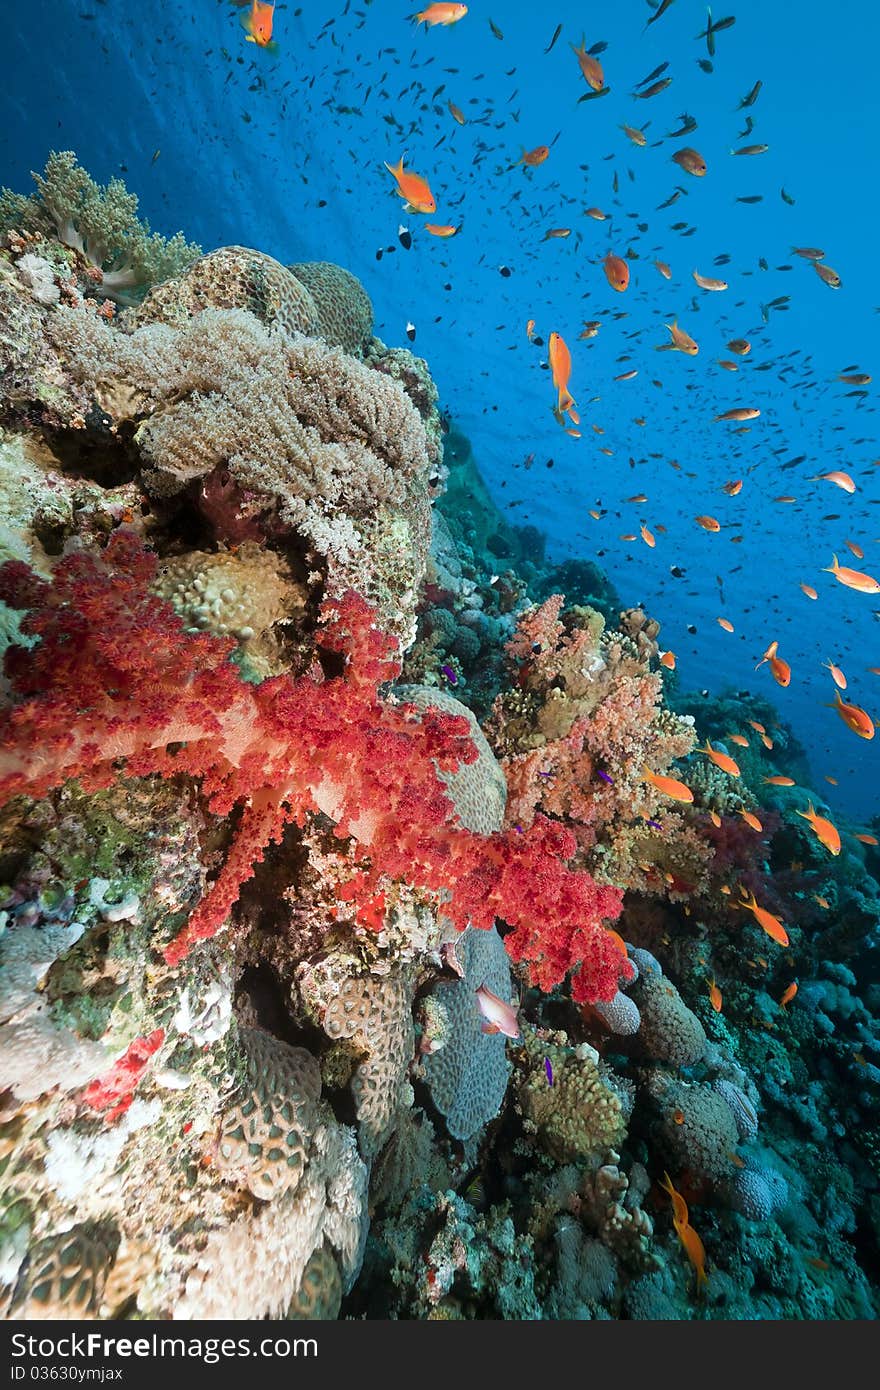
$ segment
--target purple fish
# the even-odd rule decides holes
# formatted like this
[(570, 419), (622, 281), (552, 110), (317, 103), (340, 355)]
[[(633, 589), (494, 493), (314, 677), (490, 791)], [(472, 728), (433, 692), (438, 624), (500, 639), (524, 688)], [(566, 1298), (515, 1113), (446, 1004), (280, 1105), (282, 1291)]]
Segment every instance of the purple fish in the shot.
[(448, 665), (442, 665), (440, 668), (440, 672), (445, 676), (450, 684), (454, 686), (458, 684), (458, 678), (456, 672)]
[(552, 1087), (553, 1083), (553, 1069), (549, 1057), (544, 1057), (544, 1067), (548, 1082)]
[(652, 819), (648, 819), (646, 823), (653, 828), (657, 829), (659, 832), (663, 828), (661, 824), (656, 820)]
[(613, 778), (603, 770), (597, 769), (597, 776), (604, 782), (609, 785), (613, 785)]

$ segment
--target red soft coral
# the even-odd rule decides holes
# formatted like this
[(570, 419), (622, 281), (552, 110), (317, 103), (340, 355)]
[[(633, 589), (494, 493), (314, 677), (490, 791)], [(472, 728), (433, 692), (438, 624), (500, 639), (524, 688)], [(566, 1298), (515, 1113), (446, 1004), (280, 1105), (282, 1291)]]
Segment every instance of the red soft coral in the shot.
[(621, 894), (565, 867), (575, 848), (572, 834), (538, 816), (528, 835), (510, 831), (483, 837), (461, 828), (439, 775), (478, 757), (465, 719), (380, 698), (378, 688), (398, 675), (394, 641), (374, 627), (372, 606), (354, 592), (323, 608), (320, 647), (343, 661), (341, 674), (325, 678), (315, 665), (304, 677), (276, 676), (257, 686), (244, 683), (229, 658), (234, 642), (186, 632), (170, 607), (149, 592), (157, 562), (132, 534), (117, 532), (100, 558), (80, 552), (59, 561), (50, 584), (15, 562), (0, 568), (0, 599), (30, 610), (21, 629), (42, 639), (33, 649), (12, 648), (5, 665), (16, 702), (0, 716), (0, 804), (17, 794), (39, 795), (75, 776), (87, 790), (108, 785), (121, 775), (199, 778), (210, 812), (225, 817), (240, 805), (240, 819), (224, 866), (178, 937), (165, 950), (166, 961), (177, 964), (197, 941), (217, 934), (270, 841), (280, 842), (285, 825), (321, 811), (334, 820), (338, 837), (354, 839), (361, 920), (375, 925), (374, 903), (390, 881), (403, 880), (444, 895), (444, 911), (458, 927), (489, 927), (497, 915), (514, 928), (507, 945), (513, 959), (527, 962), (532, 982), (547, 989), (575, 970), (574, 989), (579, 1000), (612, 996), (620, 964), (616, 946), (599, 924), (620, 914)]

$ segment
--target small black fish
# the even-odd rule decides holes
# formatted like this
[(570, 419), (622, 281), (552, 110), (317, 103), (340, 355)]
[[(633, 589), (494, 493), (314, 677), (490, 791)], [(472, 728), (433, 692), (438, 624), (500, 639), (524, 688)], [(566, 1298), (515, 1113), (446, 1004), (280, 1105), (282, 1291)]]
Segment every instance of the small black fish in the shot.
[(752, 106), (756, 100), (762, 87), (762, 81), (758, 80), (754, 85), (746, 96), (741, 100), (736, 109), (739, 110)]
[(549, 54), (553, 48), (561, 33), (563, 26), (561, 22), (556, 28), (548, 46), (544, 51), (545, 54)]

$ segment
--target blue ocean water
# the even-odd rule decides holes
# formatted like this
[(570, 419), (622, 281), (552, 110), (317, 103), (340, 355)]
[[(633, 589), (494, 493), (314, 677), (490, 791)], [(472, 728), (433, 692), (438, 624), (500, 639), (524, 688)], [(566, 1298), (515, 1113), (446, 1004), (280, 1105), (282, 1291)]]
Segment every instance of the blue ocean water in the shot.
[[(876, 210), (870, 113), (880, 17), (851, 0), (827, 18), (744, 0), (708, 55), (705, 5), (679, 0), (646, 30), (651, 8), (637, 0), (604, 7), (473, 4), (458, 25), (414, 28), (399, 2), (276, 4), (274, 55), (245, 42), (238, 11), (224, 0), (168, 8), (87, 0), (41, 0), (8, 16), (0, 146), (4, 184), (24, 190), (50, 148), (71, 148), (99, 182), (121, 172), (156, 230), (183, 230), (207, 248), (228, 243), (255, 245), (283, 260), (333, 258), (359, 275), (376, 305), (378, 334), (405, 346), (407, 323), (501, 508), (547, 533), (549, 555), (598, 558), (626, 603), (641, 603), (658, 619), (686, 686), (758, 690), (772, 698), (809, 753), (816, 778), (836, 777), (831, 804), (862, 821), (876, 812), (876, 744), (857, 739), (828, 707), (835, 689), (823, 661), (842, 667), (853, 703), (877, 712), (880, 600), (842, 586), (821, 570), (833, 560), (870, 572), (880, 566), (875, 388), (837, 381), (844, 368), (870, 375), (877, 349), (880, 271), (872, 251)], [(572, 439), (554, 422), (545, 344), (552, 330), (570, 344), (583, 437)], [(437, 223), (460, 228), (448, 241), (424, 232), (426, 217), (405, 213), (384, 165), (403, 155), (435, 192)], [(608, 95), (592, 100), (572, 49), (588, 24), (587, 48), (600, 43)], [(629, 258), (632, 282), (624, 295), (611, 290), (601, 267), (607, 251)], [(699, 344), (698, 356), (656, 352), (675, 317)], [(784, 692), (757, 662), (774, 639), (793, 674)], [(792, 247), (820, 248), (843, 283), (832, 290)], [(671, 161), (686, 143), (703, 153), (709, 173), (695, 179)], [(636, 86), (662, 63), (670, 85), (653, 97), (637, 99)], [(741, 405), (762, 411), (752, 424), (716, 423), (713, 416)], [(546, 143), (552, 152), (540, 167), (517, 165), (521, 152)], [(816, 475), (845, 470), (857, 485), (852, 495)], [(721, 293), (698, 289), (692, 271), (729, 284)], [(752, 342), (748, 357), (734, 359), (725, 344), (740, 337)], [(671, 139), (685, 113), (698, 122), (691, 135)], [(646, 145), (633, 145), (621, 125), (644, 129)], [(601, 322), (596, 338), (578, 341), (583, 322)], [(693, 518), (717, 517), (721, 531), (707, 534)], [(402, 222), (413, 234), (408, 252), (397, 241)], [(763, 84), (752, 106), (737, 108), (759, 80)], [(731, 151), (760, 143), (767, 151), (738, 157)], [(729, 498), (722, 485), (742, 478), (742, 492)], [(656, 538), (652, 550), (639, 537), (643, 522)], [(544, 346), (526, 341), (529, 318)]]

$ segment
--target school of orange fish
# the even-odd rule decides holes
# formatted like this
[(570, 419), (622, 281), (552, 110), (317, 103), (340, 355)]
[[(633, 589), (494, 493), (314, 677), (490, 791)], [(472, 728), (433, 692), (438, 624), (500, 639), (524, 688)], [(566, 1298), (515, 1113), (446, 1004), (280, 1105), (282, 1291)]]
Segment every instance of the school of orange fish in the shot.
[[(650, 259), (636, 249), (631, 230), (625, 233), (620, 218), (598, 206), (581, 207), (576, 196), (563, 197), (572, 225), (546, 225), (541, 241), (575, 241), (579, 250), (584, 247), (581, 275), (602, 276), (622, 304), (633, 291), (633, 276), (638, 273), (640, 294), (650, 293), (648, 275), (657, 287), (677, 280), (671, 262), (652, 252)], [(525, 304), (520, 332), (528, 345), (548, 353), (540, 368), (549, 372), (553, 390), (547, 403), (554, 419), (569, 438), (580, 440), (606, 433), (599, 421), (586, 424), (573, 392), (588, 376), (585, 357), (578, 358), (555, 324), (539, 325)], [(726, 481), (720, 491), (725, 499), (734, 499), (755, 485), (750, 476), (759, 464), (761, 451), (775, 462), (786, 450), (785, 440), (768, 440), (766, 432), (757, 442), (757, 462), (749, 461), (745, 452), (752, 429), (764, 427), (763, 408), (743, 389), (739, 403), (727, 406), (721, 393), (717, 408), (706, 409), (706, 424), (731, 427), (729, 434), (718, 439), (717, 449), (729, 449), (731, 472), (743, 474)], [(751, 365), (752, 372), (780, 365), (779, 380), (786, 386), (795, 363), (754, 362), (754, 337), (720, 335), (716, 327), (701, 335), (702, 344), (673, 316), (664, 325), (670, 340), (648, 345), (650, 350), (696, 358), (708, 351), (723, 374), (735, 374)], [(666, 145), (692, 135), (699, 121), (685, 112), (678, 127), (659, 139), (649, 139), (650, 120), (639, 126), (623, 122), (620, 126), (627, 143), (675, 166), (675, 177), (711, 181), (714, 154), (708, 159), (693, 145), (678, 145), (669, 153)], [(604, 58), (610, 45), (601, 39), (590, 45), (585, 37), (569, 44), (571, 56), (566, 93), (577, 105), (609, 96), (615, 79), (613, 54)], [(407, 149), (401, 149), (395, 159), (382, 161), (407, 216), (428, 219), (437, 213), (438, 201), (432, 189), (433, 175), (423, 156), (411, 163)], [(828, 657), (824, 664), (831, 682), (832, 701), (824, 701), (852, 734), (863, 740), (873, 740), (876, 726), (870, 714), (848, 696), (849, 679), (839, 662)], [(544, 221), (549, 215), (547, 200), (560, 186), (538, 186), (539, 170), (551, 163), (558, 134), (548, 142), (523, 150), (517, 159), (511, 150), (508, 161), (498, 172), (509, 176), (521, 169)], [(420, 30), (449, 29), (464, 22), (487, 24), (494, 39), (504, 42), (503, 29), (485, 14), (476, 17), (465, 4), (433, 3), (410, 17)], [(827, 572), (861, 604), (880, 593), (880, 582), (869, 570), (841, 564), (837, 552), (816, 557), (816, 575)], [(671, 1198), (675, 1231), (696, 1273), (698, 1292), (706, 1280), (704, 1248), (689, 1219), (687, 1204), (666, 1174), (663, 1185)], [(276, 49), (273, 33), (274, 4), (258, 0), (230, 0), (245, 12), (240, 16), (247, 40), (262, 48)], [(752, 113), (764, 85), (758, 79), (735, 108), (745, 127), (738, 132), (740, 147), (730, 149), (728, 156), (746, 160), (767, 154), (769, 144), (750, 141), (756, 120)], [(816, 246), (794, 245), (790, 252), (793, 262), (775, 269), (785, 271), (810, 267), (825, 287), (838, 292), (843, 284), (840, 274), (827, 263), (825, 252)], [(815, 672), (794, 671), (779, 649), (785, 645), (785, 632), (772, 636), (753, 670), (765, 667), (783, 691), (795, 680), (812, 679)], [(868, 472), (858, 481), (850, 467), (829, 467), (803, 478), (804, 485), (829, 484), (848, 497), (870, 489), (874, 474)], [(718, 516), (699, 512), (692, 523), (710, 536), (726, 535), (734, 544), (742, 541), (742, 513), (731, 520), (725, 516), (725, 503), (719, 499)], [(699, 40), (705, 43), (705, 55), (697, 60), (703, 72), (712, 73), (720, 36), (736, 24), (735, 15), (714, 19), (710, 8)], [(807, 811), (796, 810), (832, 857), (841, 853), (842, 838), (837, 826), (810, 803)], [(781, 948), (790, 944), (784, 923), (743, 890), (741, 906)], [(867, 399), (872, 374), (859, 363), (849, 363), (837, 372), (836, 383), (849, 388), (847, 395), (860, 409)], [(674, 80), (667, 60), (649, 72), (629, 95), (631, 101), (650, 102), (667, 90)], [(436, 87), (429, 101), (435, 115), (442, 95), (447, 116), (460, 128), (472, 123), (486, 126), (485, 112), (473, 118), (447, 94), (445, 81)], [(643, 513), (638, 530), (623, 532), (618, 541), (655, 549), (667, 527)], [(686, 783), (644, 767), (643, 777), (671, 800), (688, 803), (694, 799)], [(590, 344), (602, 332), (616, 332), (628, 315), (622, 310), (585, 321), (576, 341)], [(693, 268), (686, 275), (702, 296), (722, 296), (730, 291), (732, 282)], [(764, 749), (773, 750), (773, 737), (759, 721), (744, 720), (752, 735), (733, 729), (725, 741), (747, 749), (757, 734)], [(638, 365), (625, 365), (633, 360), (629, 339), (619, 355), (620, 372), (612, 378), (617, 384), (635, 380), (649, 364), (647, 352), (641, 352)], [(698, 751), (731, 779), (741, 776), (735, 757), (707, 741)], [(420, 223), (429, 235), (447, 242), (461, 233), (464, 226), (464, 211), (452, 220)], [(599, 224), (608, 223), (612, 241), (607, 251), (597, 250), (575, 219), (585, 218)], [(759, 307), (765, 329), (775, 313), (787, 311), (791, 296), (782, 294)], [(388, 112), (386, 122), (402, 138), (417, 143), (418, 119), (404, 132), (399, 112)], [(878, 541), (848, 535), (843, 543), (857, 563), (865, 561), (865, 545)], [(644, 29), (660, 23), (675, 0), (661, 0), (651, 6)], [(792, 581), (812, 604), (820, 600), (820, 589), (803, 577)], [(713, 979), (707, 982), (711, 1007), (721, 1013), (723, 1006), (722, 993)], [(764, 778), (765, 784), (777, 788), (795, 787), (794, 779), (775, 773)], [(661, 211), (687, 196), (687, 186), (676, 182)], [(390, 100), (387, 71), (366, 89), (367, 98), (377, 85), (380, 94)], [(598, 503), (584, 512), (597, 524), (606, 519), (610, 509)], [(488, 160), (489, 146), (478, 140), (473, 165), (479, 169)], [(756, 833), (763, 829), (759, 815), (743, 809), (738, 813)], [(723, 633), (735, 635), (737, 624), (724, 614), (715, 619)], [(406, 94), (415, 96), (416, 104), (427, 99), (427, 88), (416, 80)], [(660, 662), (667, 671), (676, 669), (675, 653), (668, 649), (660, 651)], [(624, 504), (646, 509), (650, 499), (642, 491), (626, 499)], [(784, 1009), (797, 995), (797, 981), (790, 983), (779, 1001)], [(804, 507), (789, 493), (775, 497), (771, 505)], [(564, 30), (559, 23), (542, 53), (552, 53)], [(611, 187), (615, 206), (620, 206), (620, 177), (615, 167)], [(877, 838), (864, 832), (845, 831), (866, 845), (877, 845)], [(463, 195), (445, 187), (447, 204), (462, 207)], [(785, 470), (809, 463), (805, 454), (780, 465)], [(738, 196), (736, 202), (748, 205), (761, 202), (763, 195)], [(864, 510), (848, 522), (853, 532), (866, 520)], [(730, 255), (717, 255), (713, 269), (730, 264)], [(688, 236), (693, 228), (681, 222), (670, 229)], [(779, 195), (786, 205), (796, 202), (783, 186)], [(504, 195), (511, 201), (522, 201), (522, 189)], [(616, 452), (603, 443), (599, 451), (609, 459)], [(444, 73), (459, 78), (460, 68), (445, 66)], [(865, 668), (870, 675), (880, 676), (880, 665)], [(644, 429), (648, 420), (636, 416), (635, 426)], [(700, 300), (691, 299), (692, 314), (695, 319)], [(600, 405), (601, 396), (591, 395), (589, 406)], [(644, 236), (649, 227), (640, 221), (637, 231)], [(676, 460), (666, 460), (674, 470), (682, 471)], [(413, 340), (416, 326), (408, 324), (408, 335)], [(828, 774), (825, 781), (835, 786), (838, 779)], [(360, 29), (366, 23), (366, 12), (361, 12)], [(480, 190), (488, 197), (487, 183)], [(880, 466), (880, 457), (869, 466)], [(822, 495), (813, 491), (810, 500)]]

